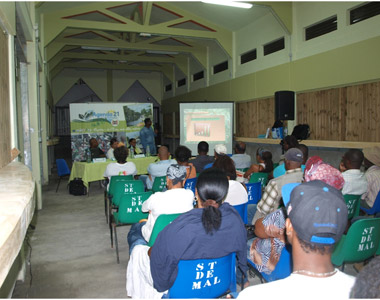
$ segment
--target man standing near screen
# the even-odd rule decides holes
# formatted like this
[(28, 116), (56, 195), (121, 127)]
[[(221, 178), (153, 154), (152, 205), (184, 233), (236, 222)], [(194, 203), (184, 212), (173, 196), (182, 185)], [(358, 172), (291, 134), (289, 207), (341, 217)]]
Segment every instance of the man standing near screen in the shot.
[(147, 150), (148, 145), (150, 154), (156, 154), (155, 137), (154, 131), (153, 130), (151, 126), (152, 122), (150, 118), (146, 118), (144, 121), (145, 125), (140, 131), (140, 140), (146, 154)]

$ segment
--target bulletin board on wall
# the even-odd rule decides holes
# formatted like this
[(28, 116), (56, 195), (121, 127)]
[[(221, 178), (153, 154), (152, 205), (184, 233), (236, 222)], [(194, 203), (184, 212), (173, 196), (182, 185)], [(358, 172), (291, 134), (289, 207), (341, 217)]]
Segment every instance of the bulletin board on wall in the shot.
[(0, 65), (0, 103), (1, 107), (0, 114), (0, 133), (1, 137), (0, 144), (0, 168), (5, 166), (11, 162), (11, 133), (10, 112), (9, 89), (9, 84), (8, 43), (8, 39), (6, 34), (2, 31), (0, 31), (0, 56), (2, 61)]
[(273, 126), (274, 122), (274, 97), (259, 99), (246, 102), (236, 102), (236, 136), (243, 137), (256, 138), (262, 134), (266, 134), (267, 128)]
[(145, 126), (144, 121), (145, 118), (152, 118), (153, 114), (153, 105), (150, 103), (82, 103), (78, 104), (70, 104), (70, 123), (71, 141), (72, 157), (73, 161), (86, 161), (86, 151), (89, 146), (89, 139), (96, 138), (99, 143), (99, 148), (105, 153), (109, 150), (111, 138), (115, 137), (126, 145), (128, 145), (128, 140), (132, 138), (136, 139), (138, 144), (140, 143), (139, 136), (140, 130)]

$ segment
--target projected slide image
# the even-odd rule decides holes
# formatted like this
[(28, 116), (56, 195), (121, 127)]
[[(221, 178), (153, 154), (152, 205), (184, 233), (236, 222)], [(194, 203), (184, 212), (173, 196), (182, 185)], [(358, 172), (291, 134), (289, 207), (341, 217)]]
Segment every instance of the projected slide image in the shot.
[(223, 115), (210, 114), (202, 112), (198, 113), (193, 113), (185, 114), (186, 141), (190, 142), (207, 141), (224, 141), (226, 137), (225, 126), (225, 116)]

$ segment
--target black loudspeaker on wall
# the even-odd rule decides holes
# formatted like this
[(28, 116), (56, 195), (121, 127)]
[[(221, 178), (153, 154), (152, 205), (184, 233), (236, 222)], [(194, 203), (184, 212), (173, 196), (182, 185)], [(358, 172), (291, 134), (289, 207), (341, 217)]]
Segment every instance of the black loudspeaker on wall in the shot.
[(276, 92), (275, 93), (275, 120), (294, 120), (294, 103), (295, 93), (292, 91), (278, 91)]

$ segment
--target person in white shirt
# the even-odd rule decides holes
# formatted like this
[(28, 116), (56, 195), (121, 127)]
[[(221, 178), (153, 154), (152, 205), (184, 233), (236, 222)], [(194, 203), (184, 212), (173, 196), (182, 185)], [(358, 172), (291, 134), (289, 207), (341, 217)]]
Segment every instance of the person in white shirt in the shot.
[(113, 137), (115, 138), (111, 138), (110, 143), (110, 149), (107, 151), (106, 155), (107, 159), (115, 159), (114, 154), (114, 149), (116, 149), (118, 147), (119, 143), (117, 139), (117, 138)]
[(339, 168), (342, 173), (344, 180), (344, 185), (342, 189), (342, 194), (363, 195), (367, 190), (367, 180), (364, 173), (359, 170), (362, 164), (364, 159), (364, 155), (362, 151), (358, 149), (351, 149), (345, 153), (340, 164)]
[(110, 181), (111, 176), (122, 175), (136, 175), (137, 173), (136, 165), (132, 162), (127, 162), (128, 150), (125, 146), (120, 146), (114, 150), (114, 155), (117, 162), (108, 164), (103, 176), (109, 179)]
[(167, 147), (165, 146), (161, 146), (158, 150), (158, 155), (159, 161), (154, 163), (151, 163), (148, 167), (147, 172), (148, 170), (148, 175), (140, 175), (140, 180), (142, 180), (146, 188), (150, 190), (152, 188), (154, 181), (155, 177), (159, 177), (166, 176), (167, 170), (171, 164), (177, 164), (177, 161), (173, 159), (169, 159), (170, 157), (170, 152), (169, 152)]
[(334, 267), (331, 261), (331, 254), (336, 243), (338, 243), (344, 232), (347, 224), (347, 208), (341, 192), (333, 187), (319, 180), (314, 180), (303, 184), (293, 183), (285, 185), (282, 190), (282, 194), (288, 217), (285, 223), (285, 230), (287, 238), (292, 247), (293, 272), (289, 277), (268, 283), (251, 286), (240, 292), (238, 299), (281, 299), (285, 298), (298, 299), (348, 299), (356, 277), (345, 274)]
[(184, 213), (192, 209), (194, 200), (194, 193), (190, 190), (183, 188), (187, 172), (186, 167), (175, 165), (171, 165), (167, 170), (166, 177), (167, 175), (167, 184), (168, 190), (164, 192), (156, 192), (145, 201), (142, 205), (142, 212), (149, 212), (148, 218), (146, 222), (144, 221), (139, 223), (133, 224), (128, 234), (129, 253), (131, 255), (133, 248), (137, 245), (147, 245), (154, 226), (155, 222), (159, 215), (164, 214)]
[(234, 161), (236, 169), (242, 169), (249, 168), (251, 165), (251, 156), (245, 153), (246, 149), (246, 144), (243, 142), (237, 142), (235, 145), (235, 154), (230, 158)]
[(217, 158), (212, 166), (225, 172), (229, 181), (229, 187), (227, 195), (224, 201), (232, 205), (238, 205), (243, 204), (248, 202), (248, 194), (246, 189), (244, 185), (236, 180), (237, 177), (234, 163), (230, 157), (226, 155), (222, 155)]

